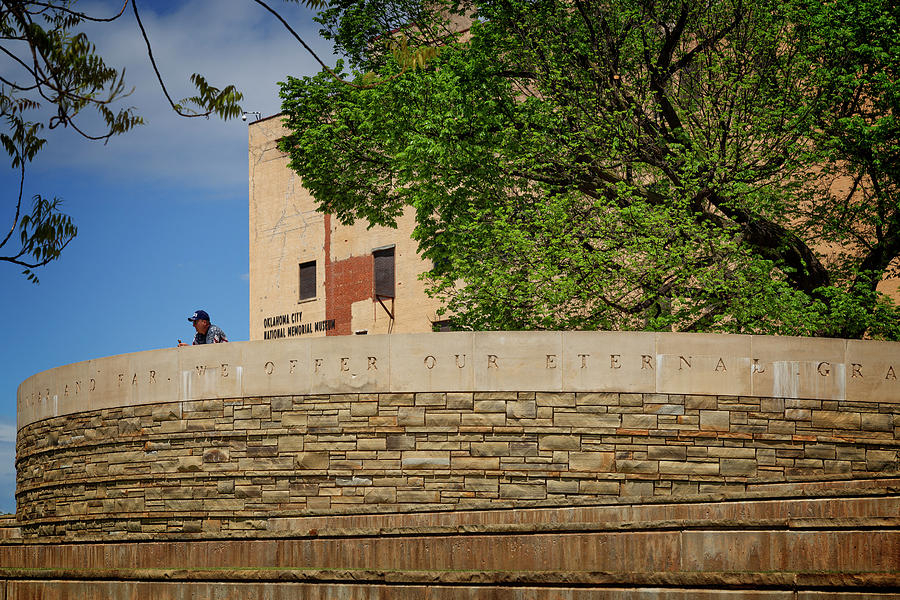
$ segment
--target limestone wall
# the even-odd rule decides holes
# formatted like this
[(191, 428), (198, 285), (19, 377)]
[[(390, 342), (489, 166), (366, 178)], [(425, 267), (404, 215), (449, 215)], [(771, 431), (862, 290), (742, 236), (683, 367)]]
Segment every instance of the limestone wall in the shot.
[(793, 482), (858, 481), (897, 476), (900, 444), (900, 386), (892, 376), (900, 361), (897, 344), (741, 336), (556, 332), (398, 335), (242, 343), (158, 351), (96, 360), (39, 373), (20, 386), (17, 452), (17, 512), (26, 536), (222, 532), (278, 527), (277, 521), (313, 513), (394, 512), (614, 501), (621, 497), (678, 496), (724, 492), (739, 494)]

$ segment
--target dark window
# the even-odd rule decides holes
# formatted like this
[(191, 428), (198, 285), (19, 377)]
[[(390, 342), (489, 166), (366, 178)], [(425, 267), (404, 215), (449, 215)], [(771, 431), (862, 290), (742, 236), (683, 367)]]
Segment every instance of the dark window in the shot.
[(299, 264), (299, 300), (302, 301), (312, 299), (316, 297), (316, 260)]
[(373, 250), (374, 266), (374, 291), (376, 297), (386, 297), (391, 298), (395, 297), (395, 247)]
[(432, 322), (432, 332), (447, 332), (452, 331), (451, 324), (449, 320), (441, 320)]

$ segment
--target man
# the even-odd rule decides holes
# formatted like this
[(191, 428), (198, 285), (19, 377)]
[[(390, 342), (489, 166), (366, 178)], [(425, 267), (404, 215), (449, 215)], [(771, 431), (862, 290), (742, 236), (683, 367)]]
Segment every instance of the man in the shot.
[[(194, 326), (196, 333), (193, 343), (193, 345), (227, 342), (226, 335), (224, 331), (215, 325), (211, 324), (209, 316), (207, 312), (203, 310), (196, 310), (188, 320)], [(179, 339), (179, 347), (188, 345), (183, 343)]]

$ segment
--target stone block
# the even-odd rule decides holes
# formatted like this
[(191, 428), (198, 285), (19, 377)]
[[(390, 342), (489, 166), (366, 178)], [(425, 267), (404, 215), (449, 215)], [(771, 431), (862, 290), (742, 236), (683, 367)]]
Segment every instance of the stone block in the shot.
[(451, 465), (453, 470), (495, 470), (499, 469), (500, 461), (499, 457), (471, 457), (453, 456), (451, 460)]
[(504, 426), (506, 423), (506, 415), (504, 411), (501, 413), (495, 413), (461, 414), (461, 426), (472, 427), (487, 427)]
[(295, 466), (300, 469), (311, 470), (323, 470), (329, 467), (330, 458), (328, 452), (302, 452), (304, 453), (297, 454), (294, 461)]
[(614, 466), (615, 456), (615, 452), (570, 452), (569, 457), (569, 471), (578, 471), (611, 472)]
[(387, 407), (414, 406), (415, 402), (415, 395), (411, 393), (387, 393), (378, 395), (378, 402), (380, 406)]
[(893, 415), (889, 414), (869, 413), (861, 413), (861, 429), (867, 431), (880, 431), (889, 432), (893, 430)]
[(673, 446), (669, 445), (661, 446), (655, 445), (647, 447), (647, 457), (652, 460), (686, 460), (686, 446)]
[(785, 419), (794, 421), (803, 420), (810, 420), (812, 415), (812, 411), (808, 409), (790, 408), (784, 410)]
[(716, 410), (718, 406), (717, 396), (697, 395), (685, 395), (685, 408), (688, 410)]
[(403, 469), (448, 469), (450, 466), (450, 452), (406, 451), (402, 452), (401, 465)]
[(446, 393), (446, 405), (448, 409), (465, 410), (472, 410), (474, 401), (472, 393)]
[(271, 409), (270, 405), (266, 404), (256, 404), (251, 407), (251, 419), (270, 420), (271, 418)]
[(537, 442), (509, 442), (509, 452), (511, 456), (525, 456), (530, 457), (539, 455)]
[(365, 487), (373, 485), (373, 481), (370, 477), (356, 476), (350, 477), (336, 477), (334, 481), (336, 486), (341, 487)]
[(654, 460), (616, 460), (615, 462), (616, 472), (625, 473), (641, 473), (646, 474), (653, 473), (657, 473), (659, 469), (659, 462)]
[(755, 459), (731, 458), (721, 458), (720, 463), (719, 474), (723, 476), (755, 476), (757, 473), (757, 465)]
[(807, 444), (804, 448), (804, 455), (807, 458), (822, 459), (836, 459), (836, 447), (829, 445)]
[(613, 392), (587, 392), (585, 393), (576, 393), (576, 405), (597, 406), (619, 406), (619, 393)]
[(441, 499), (439, 491), (409, 490), (397, 490), (396, 495), (396, 502), (401, 504), (410, 503), (439, 503)]
[(784, 399), (778, 398), (760, 398), (760, 412), (777, 413), (782, 413), (785, 409), (785, 404)]
[(571, 427), (579, 429), (602, 428), (621, 428), (621, 416), (617, 414), (590, 414), (571, 412), (555, 412), (553, 420), (554, 426), (561, 427)]
[(621, 427), (625, 429), (655, 429), (658, 423), (656, 414), (626, 414), (621, 414)]
[(268, 458), (278, 456), (278, 447), (273, 445), (268, 445), (266, 446), (251, 446), (247, 448), (246, 452), (247, 458)]
[(398, 410), (397, 423), (401, 426), (425, 426), (425, 408), (401, 407)]
[(304, 435), (282, 435), (278, 437), (277, 452), (289, 452), (302, 451), (304, 447)]
[(627, 497), (646, 497), (654, 495), (654, 484), (650, 481), (627, 481), (621, 482), (621, 495)]
[(545, 499), (547, 491), (544, 483), (536, 483), (532, 484), (499, 484), (499, 494), (501, 499)]
[(572, 407), (576, 406), (576, 400), (575, 393), (536, 393), (536, 406), (568, 407)]
[(460, 423), (460, 414), (456, 412), (450, 413), (437, 413), (427, 412), (425, 415), (425, 425), (429, 427), (458, 427)]
[(543, 435), (539, 437), (539, 448), (542, 450), (581, 450), (581, 435)]
[(367, 491), (364, 497), (364, 502), (367, 504), (392, 504), (396, 502), (397, 498), (397, 492), (395, 488), (375, 488)]
[(866, 460), (866, 469), (873, 472), (892, 471), (896, 471), (898, 466), (897, 453), (895, 450), (867, 450), (865, 454)]
[(364, 438), (357, 440), (357, 449), (363, 451), (371, 451), (386, 450), (386, 438)]
[(202, 470), (202, 463), (203, 461), (202, 456), (185, 456), (178, 459), (176, 470), (179, 472), (194, 472)]
[(719, 474), (719, 464), (716, 462), (697, 462), (675, 461), (659, 461), (659, 474), (666, 474), (703, 475), (715, 475)]
[(529, 419), (536, 418), (537, 414), (537, 406), (535, 400), (519, 400), (515, 401), (510, 401), (506, 403), (506, 413), (508, 418)]
[(366, 401), (368, 402), (355, 402), (350, 405), (350, 412), (351, 416), (374, 416), (378, 414), (378, 402)]
[(852, 429), (860, 429), (860, 413), (854, 412), (828, 411), (822, 410), (814, 410), (812, 413), (812, 425), (817, 428)]
[(471, 491), (491, 492), (496, 493), (499, 488), (499, 480), (495, 477), (464, 477), (464, 489)]
[(202, 460), (203, 463), (224, 463), (230, 461), (230, 455), (228, 449), (224, 448), (209, 448), (203, 451)]
[(618, 496), (620, 492), (620, 483), (617, 481), (593, 481), (581, 480), (579, 488), (579, 493), (583, 494), (598, 495), (607, 495)]
[(284, 427), (303, 427), (307, 426), (308, 420), (308, 414), (304, 411), (289, 411), (291, 412), (284, 411), (281, 416), (281, 422)]
[(574, 479), (566, 479), (558, 480), (550, 479), (546, 481), (547, 488), (547, 492), (551, 494), (573, 494), (578, 493), (579, 487), (579, 481)]
[(413, 450), (416, 446), (416, 438), (414, 435), (396, 434), (387, 434), (385, 439), (386, 445), (386, 450)]
[(470, 452), (472, 456), (510, 456), (509, 442), (481, 442), (479, 443), (472, 443), (470, 446)]
[(503, 400), (476, 400), (474, 402), (474, 412), (479, 413), (505, 413), (506, 411), (507, 402)]
[(427, 393), (416, 393), (414, 402), (416, 406), (423, 406), (442, 407), (446, 406), (446, 394), (438, 392), (429, 392)]
[(730, 414), (728, 411), (710, 410), (700, 410), (700, 430), (724, 431), (728, 431), (730, 427)]

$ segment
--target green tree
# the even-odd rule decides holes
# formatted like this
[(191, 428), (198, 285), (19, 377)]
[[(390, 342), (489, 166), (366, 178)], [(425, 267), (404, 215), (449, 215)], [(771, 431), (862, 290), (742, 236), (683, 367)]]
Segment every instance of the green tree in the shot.
[[(502, 0), (478, 2), (340, 2), (320, 14), (323, 30), (350, 61), (346, 77), (382, 81), (369, 89), (351, 88), (327, 76), (286, 80), (281, 90), (289, 135), (280, 144), (323, 210), (348, 223), (361, 218), (374, 225), (391, 225), (408, 206), (416, 213), (415, 239), (433, 267), (425, 276), (458, 327), (481, 329), (597, 328), (781, 333), (804, 335), (898, 337), (897, 309), (875, 289), (900, 252), (896, 179), (898, 30), (897, 9), (887, 2), (739, 0), (676, 1)], [(400, 32), (412, 47), (438, 48), (423, 69), (407, 70), (390, 50), (388, 31)], [(841, 192), (823, 182), (847, 174), (852, 188)]]
[[(70, 217), (60, 211), (61, 199), (34, 195), (30, 212), (23, 202), (23, 190), (26, 168), (45, 144), (44, 129), (67, 128), (87, 139), (102, 141), (127, 132), (143, 122), (132, 108), (115, 108), (130, 92), (124, 81), (124, 72), (107, 65), (87, 36), (78, 30), (85, 22), (113, 22), (123, 15), (130, 2), (125, 2), (119, 14), (108, 17), (96, 17), (77, 10), (73, 0), (1, 0), (0, 5), (0, 48), (7, 60), (7, 67), (0, 79), (0, 114), (4, 127), (0, 134), (0, 142), (10, 158), (11, 166), (20, 173), (18, 189), (14, 196), (10, 227), (0, 233), (0, 261), (21, 266), (29, 280), (38, 281), (34, 270), (56, 259), (78, 232)], [(240, 115), (240, 95), (231, 85), (221, 90), (209, 85), (203, 77), (195, 74), (192, 78), (198, 94), (179, 102), (172, 101), (160, 75), (160, 83), (174, 110), (185, 117), (216, 115), (227, 119)], [(100, 129), (92, 132), (80, 125), (85, 112), (99, 117)], [(139, 16), (137, 3), (132, 0), (131, 6), (147, 45), (150, 60), (156, 70), (151, 48)]]

